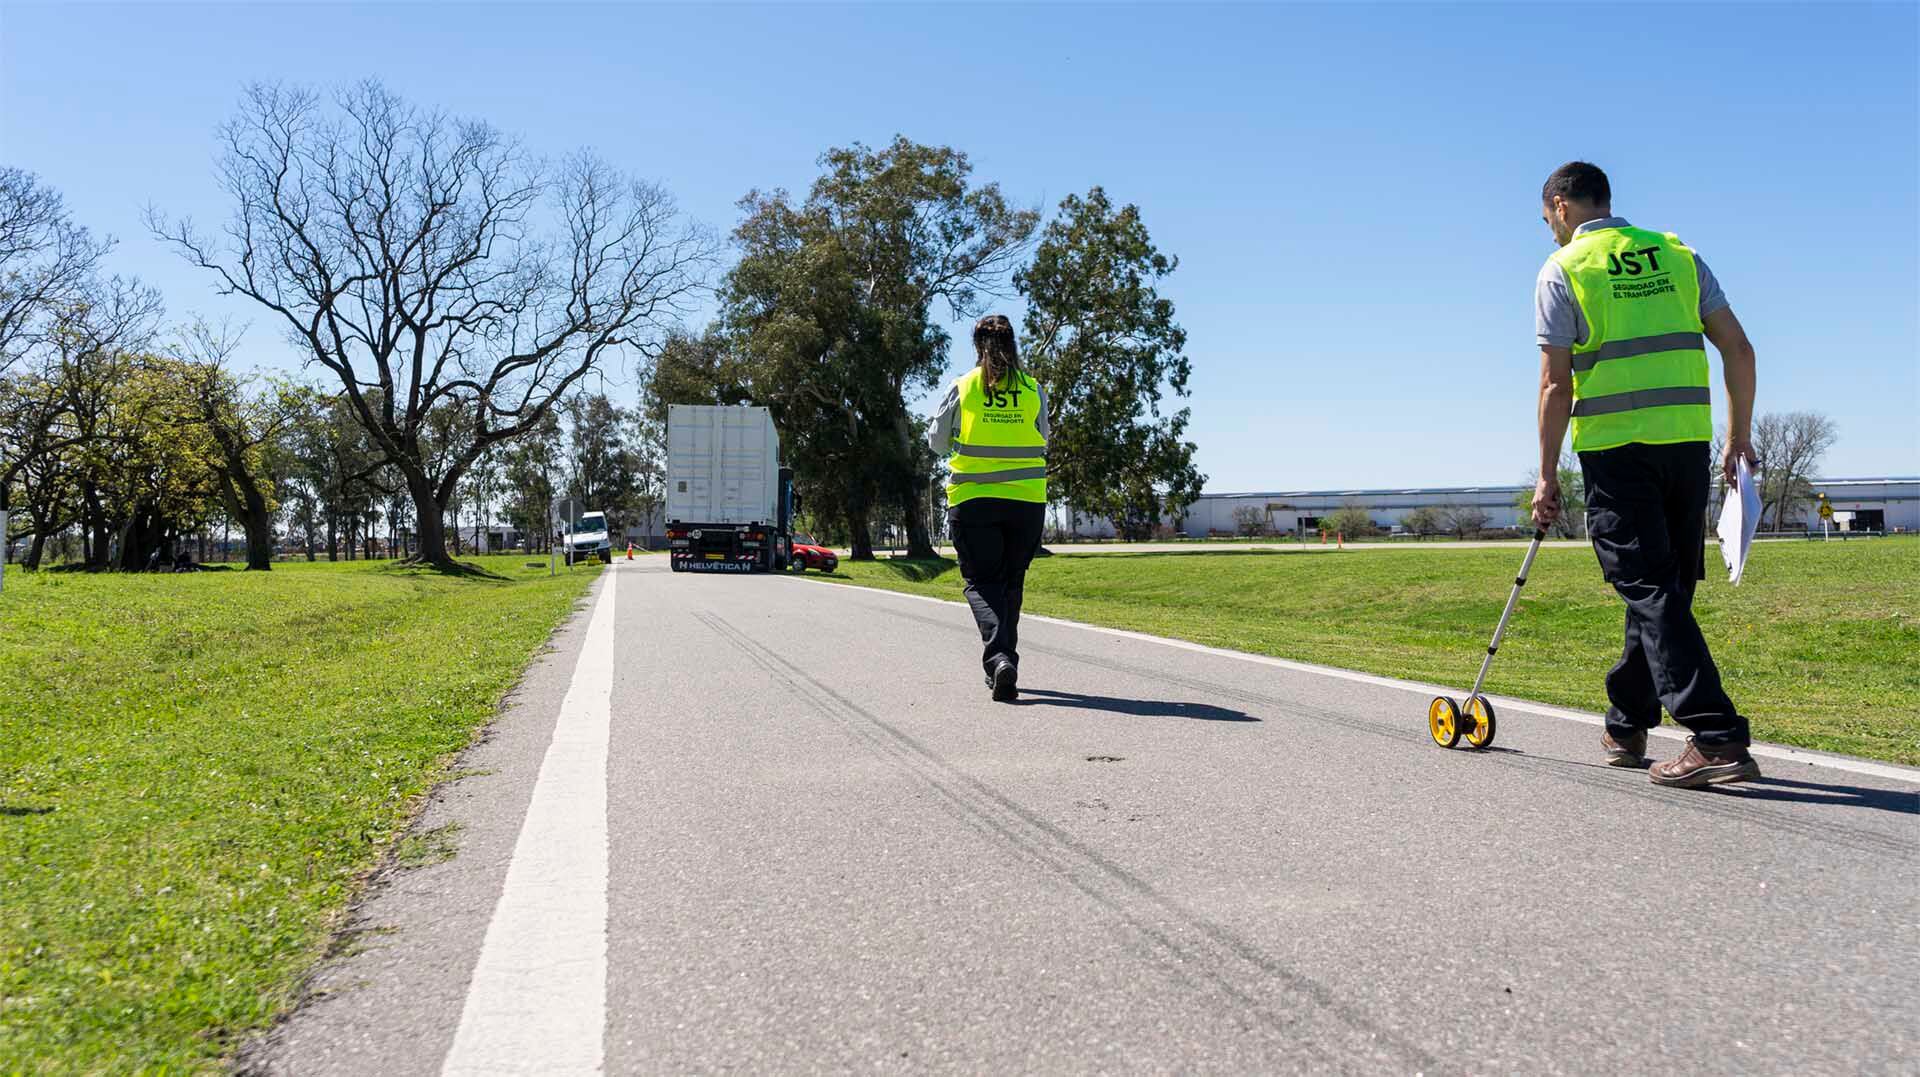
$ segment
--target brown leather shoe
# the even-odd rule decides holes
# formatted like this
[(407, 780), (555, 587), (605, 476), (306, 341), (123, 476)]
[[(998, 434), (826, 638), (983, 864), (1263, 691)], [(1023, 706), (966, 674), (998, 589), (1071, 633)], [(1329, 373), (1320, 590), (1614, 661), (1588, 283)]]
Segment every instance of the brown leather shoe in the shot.
[(1618, 741), (1608, 732), (1603, 731), (1601, 743), (1607, 757), (1607, 766), (1641, 768), (1647, 767), (1646, 751), (1647, 737), (1646, 731), (1637, 731)]
[(1682, 788), (1699, 788), (1707, 785), (1758, 779), (1761, 775), (1760, 770), (1745, 746), (1731, 745), (1703, 747), (1693, 738), (1688, 738), (1686, 750), (1675, 759), (1653, 765), (1649, 772), (1651, 781), (1659, 785)]

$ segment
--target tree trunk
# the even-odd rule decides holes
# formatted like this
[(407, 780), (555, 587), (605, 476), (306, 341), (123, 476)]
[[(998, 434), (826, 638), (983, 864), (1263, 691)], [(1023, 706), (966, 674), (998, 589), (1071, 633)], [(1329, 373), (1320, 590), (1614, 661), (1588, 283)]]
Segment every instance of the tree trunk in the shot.
[(147, 507), (137, 507), (121, 532), (118, 568), (123, 571), (137, 572), (145, 570), (151, 555), (158, 547), (163, 529), (154, 512)]
[(435, 496), (431, 483), (423, 474), (408, 474), (407, 479), (408, 489), (415, 507), (417, 546), (411, 560), (441, 568), (453, 568), (456, 564), (447, 550), (444, 509)]
[(267, 571), (271, 569), (274, 550), (272, 516), (265, 499), (255, 491), (246, 496), (246, 511), (242, 519), (248, 547), (247, 571)]
[(935, 555), (923, 507), (926, 503), (929, 475), (918, 466), (920, 454), (914, 440), (912, 428), (905, 412), (901, 411), (895, 418), (894, 427), (902, 466), (906, 469), (900, 492), (902, 509), (906, 525), (907, 557), (911, 559), (933, 559)]
[(871, 561), (875, 559), (870, 524), (866, 509), (848, 509), (847, 518), (851, 546), (850, 561)]
[(41, 564), (45, 543), (48, 537), (47, 532), (35, 531), (28, 552), (22, 563), (23, 567), (29, 570), (37, 570)]
[(111, 554), (110, 545), (112, 529), (100, 500), (97, 488), (87, 483), (83, 488), (84, 517), (86, 521), (83, 525), (84, 533), (90, 538), (86, 554), (86, 566), (91, 569), (105, 569), (110, 567)]
[(271, 571), (274, 550), (273, 539), (272, 514), (265, 496), (250, 474), (229, 471), (221, 480), (220, 493), (229, 515), (240, 519), (247, 547), (247, 571)]
[(914, 495), (906, 511), (907, 556), (911, 559), (932, 559), (937, 556), (931, 541), (931, 534), (926, 516), (920, 511), (919, 497)]

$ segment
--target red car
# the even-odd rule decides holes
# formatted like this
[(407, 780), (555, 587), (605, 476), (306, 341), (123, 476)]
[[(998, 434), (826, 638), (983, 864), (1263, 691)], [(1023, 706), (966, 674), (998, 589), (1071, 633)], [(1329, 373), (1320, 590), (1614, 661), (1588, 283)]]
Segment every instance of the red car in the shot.
[(809, 568), (824, 572), (833, 572), (838, 566), (838, 557), (834, 552), (813, 542), (812, 537), (802, 534), (793, 535), (791, 567), (795, 572), (803, 572)]

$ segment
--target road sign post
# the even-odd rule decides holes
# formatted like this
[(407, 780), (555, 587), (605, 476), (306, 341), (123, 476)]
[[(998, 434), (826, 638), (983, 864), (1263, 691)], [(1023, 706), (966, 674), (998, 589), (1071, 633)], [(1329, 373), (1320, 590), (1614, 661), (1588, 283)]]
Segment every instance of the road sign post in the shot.
[(567, 566), (571, 569), (573, 552), (571, 538), (575, 528), (575, 522), (580, 514), (582, 506), (580, 499), (568, 497), (559, 499), (554, 505), (551, 524), (556, 534), (556, 541), (564, 543), (566, 547), (564, 555)]

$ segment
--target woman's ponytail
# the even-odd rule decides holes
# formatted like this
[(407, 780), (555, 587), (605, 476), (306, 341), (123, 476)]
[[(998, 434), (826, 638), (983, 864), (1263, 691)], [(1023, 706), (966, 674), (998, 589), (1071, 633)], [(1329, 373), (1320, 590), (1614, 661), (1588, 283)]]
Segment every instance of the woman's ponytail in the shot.
[(1003, 315), (995, 314), (980, 318), (974, 327), (973, 340), (976, 349), (978, 366), (982, 367), (988, 384), (997, 387), (1008, 384), (1018, 369), (1018, 357), (1015, 333), (1009, 319)]

